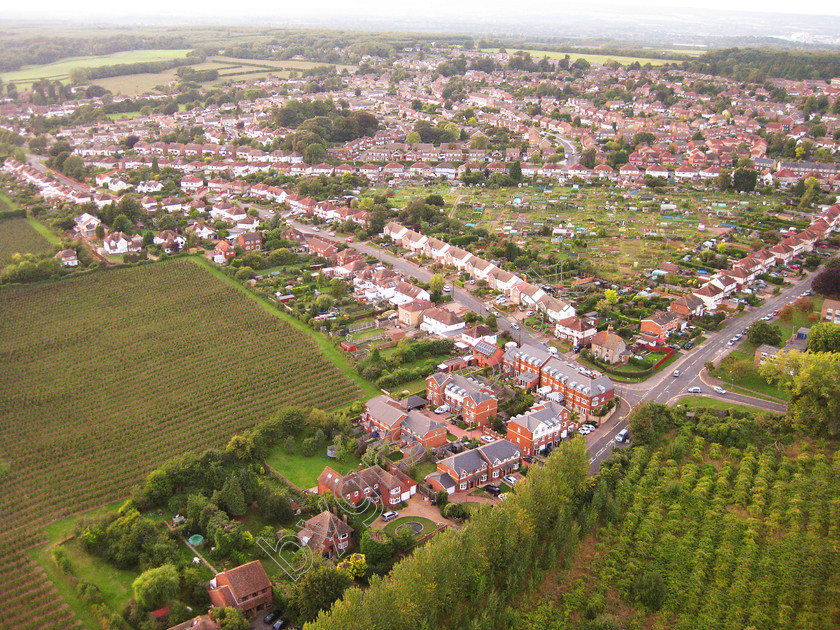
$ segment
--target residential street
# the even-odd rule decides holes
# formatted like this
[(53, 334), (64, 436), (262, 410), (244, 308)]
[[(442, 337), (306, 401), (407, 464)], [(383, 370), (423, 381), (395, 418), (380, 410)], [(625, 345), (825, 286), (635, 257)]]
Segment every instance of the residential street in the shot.
[[(616, 383), (616, 393), (624, 401), (619, 414), (587, 436), (587, 449), (591, 454), (592, 472), (597, 471), (601, 462), (609, 456), (617, 433), (627, 426), (626, 419), (633, 407), (643, 401), (653, 401), (672, 405), (682, 397), (691, 395), (686, 391), (691, 387), (701, 387), (703, 396), (761, 408), (776, 413), (784, 413), (787, 405), (738, 393), (716, 394), (712, 388), (717, 382), (703, 370), (707, 362), (718, 363), (732, 347), (727, 345), (728, 340), (760, 319), (792, 301), (809, 287), (811, 279), (810, 274), (793, 285), (783, 289), (780, 295), (767, 299), (764, 304), (726, 322), (719, 332), (710, 334), (700, 346), (688, 352), (662, 372), (651, 377), (643, 383)], [(428, 282), (433, 272), (374, 246), (354, 242), (347, 245), (389, 264), (407, 276), (413, 276), (422, 282)], [(453, 299), (461, 305), (483, 316), (488, 313), (485, 304), (465, 289), (453, 285)], [(540, 344), (541, 340), (525, 329), (515, 330), (510, 326), (512, 322), (503, 316), (497, 319), (500, 330), (509, 332), (519, 343)], [(302, 232), (336, 242), (344, 242), (343, 238), (331, 235), (325, 231), (315, 232), (311, 226), (288, 219), (291, 225)], [(675, 378), (672, 372), (680, 369), (681, 375)]]

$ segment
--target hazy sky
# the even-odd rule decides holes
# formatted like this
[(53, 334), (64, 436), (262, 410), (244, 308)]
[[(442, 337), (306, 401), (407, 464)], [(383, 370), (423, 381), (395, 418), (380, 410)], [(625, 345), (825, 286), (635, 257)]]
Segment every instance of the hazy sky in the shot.
[(136, 3), (124, 3), (111, 0), (80, 0), (70, 3), (65, 0), (31, 0), (27, 2), (4, 0), (0, 9), (0, 18), (78, 19), (112, 21), (122, 16), (137, 18), (159, 18), (167, 16), (192, 17), (204, 22), (219, 17), (240, 21), (245, 20), (259, 23), (259, 19), (312, 19), (351, 15), (370, 17), (409, 19), (413, 17), (465, 18), (481, 16), (495, 18), (507, 15), (533, 16), (538, 15), (559, 19), (566, 13), (592, 12), (602, 8), (611, 13), (609, 6), (614, 4), (624, 14), (640, 9), (673, 8), (680, 6), (702, 9), (840, 16), (840, 0), (808, 0), (796, 3), (785, 0), (684, 0), (676, 4), (671, 0), (636, 0), (627, 4), (598, 0), (583, 3), (566, 0), (530, 0), (526, 2), (512, 2), (508, 0), (421, 0), (417, 3), (406, 0), (317, 0), (313, 2), (250, 0), (148, 0)]

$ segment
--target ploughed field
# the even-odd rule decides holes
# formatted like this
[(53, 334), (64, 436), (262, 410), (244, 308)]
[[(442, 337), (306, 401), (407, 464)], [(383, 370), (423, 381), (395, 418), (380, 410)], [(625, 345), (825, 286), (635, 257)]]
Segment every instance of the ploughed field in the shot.
[(330, 408), (355, 399), (358, 387), (320, 353), (310, 337), (263, 309), (261, 305), (192, 261), (181, 259), (151, 265), (98, 272), (57, 282), (0, 289), (0, 462), (0, 570), (7, 580), (0, 608), (2, 628), (68, 628), (77, 624), (42, 571), (32, 562), (27, 550), (43, 541), (42, 526), (55, 519), (124, 497), (151, 469), (180, 452), (224, 447), (230, 436), (268, 417), (281, 405), (298, 404)]
[[(51, 244), (23, 218), (0, 219), (0, 267), (9, 263), (14, 253), (39, 253), (51, 250)], [(0, 199), (0, 209), (2, 209), (2, 199)]]

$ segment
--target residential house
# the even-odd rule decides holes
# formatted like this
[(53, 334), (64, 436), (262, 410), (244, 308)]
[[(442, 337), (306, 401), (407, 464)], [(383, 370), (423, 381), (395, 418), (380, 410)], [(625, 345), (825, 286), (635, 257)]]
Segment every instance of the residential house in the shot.
[(353, 530), (346, 522), (347, 517), (345, 513), (342, 518), (329, 511), (325, 511), (305, 521), (303, 527), (296, 535), (301, 545), (309, 547), (313, 553), (319, 554), (324, 558), (329, 559), (340, 557), (349, 547)]
[(73, 230), (74, 236), (86, 238), (93, 238), (96, 234), (96, 228), (101, 224), (101, 220), (94, 216), (84, 212), (83, 214), (75, 218), (75, 225)]
[(626, 352), (626, 343), (620, 336), (612, 332), (612, 325), (607, 330), (601, 331), (592, 338), (591, 347), (591, 352), (595, 358), (612, 365), (620, 362)]
[(519, 470), (522, 454), (521, 449), (506, 439), (502, 439), (475, 449), (456, 454), (437, 463), (437, 471), (427, 476), (426, 480), (434, 490), (445, 490), (450, 494), (461, 491), (465, 491), (491, 481), (498, 481), (501, 477)]
[(552, 358), (543, 365), (540, 372), (540, 387), (550, 386), (553, 392), (559, 393), (564, 397), (566, 408), (578, 412), (585, 420), (615, 396), (615, 388), (611, 380), (602, 374), (575, 364), (556, 358)]
[(58, 259), (64, 267), (75, 267), (79, 265), (79, 262), (76, 250), (72, 249), (63, 249), (55, 254), (54, 258)]
[(555, 325), (554, 334), (558, 338), (568, 342), (575, 348), (589, 345), (597, 331), (594, 320), (587, 318), (582, 318), (574, 316), (558, 320)]
[(676, 314), (687, 319), (693, 317), (698, 317), (703, 315), (705, 311), (705, 304), (702, 299), (692, 294), (687, 294), (672, 301), (669, 306), (669, 312)]
[(678, 313), (671, 312), (661, 312), (641, 320), (640, 332), (643, 334), (660, 341), (664, 341), (673, 333), (677, 332), (685, 323)]
[(237, 245), (241, 247), (245, 252), (258, 251), (261, 249), (262, 241), (261, 235), (257, 232), (240, 233), (237, 237)]
[(217, 574), (211, 582), (210, 599), (214, 607), (234, 607), (239, 609), (248, 619), (261, 611), (267, 610), (273, 606), (272, 585), (259, 559)]
[(121, 232), (113, 232), (104, 238), (103, 243), (103, 248), (106, 253), (110, 255), (119, 255), (131, 253), (139, 253), (142, 249), (142, 237), (138, 236), (130, 237)]
[(757, 347), (754, 353), (754, 366), (758, 366), (768, 361), (774, 361), (777, 354), (781, 351), (780, 348), (766, 344), (762, 344)]
[(428, 300), (417, 299), (398, 306), (398, 321), (406, 326), (413, 327), (418, 327), (421, 323), (424, 312), (434, 307), (433, 303)]
[(235, 256), (234, 248), (230, 243), (224, 240), (220, 240), (216, 245), (213, 252), (213, 261), (219, 264), (224, 264), (226, 263)]
[(374, 504), (382, 504), (390, 508), (408, 500), (416, 492), (417, 482), (396, 467), (390, 473), (377, 465), (365, 469), (359, 463), (359, 469), (344, 475), (338, 473), (330, 467), (325, 467), (324, 471), (318, 476), (317, 490), (319, 495), (323, 495), (327, 492), (332, 493), (340, 503), (356, 506), (365, 501)]
[(420, 329), (434, 335), (445, 336), (451, 336), (465, 328), (465, 321), (461, 318), (450, 311), (440, 308), (432, 308), (423, 312), (423, 317)]
[(573, 425), (571, 421), (571, 413), (564, 405), (555, 402), (545, 401), (535, 404), (528, 412), (512, 417), (507, 425), (507, 440), (516, 445), (524, 455), (532, 455), (549, 451), (567, 436)]
[(473, 379), (456, 374), (437, 372), (426, 378), (426, 398), (430, 406), (437, 406), (448, 404), (453, 413), (460, 414), (465, 422), (481, 426), (489, 424), (490, 420), (496, 416), (498, 409), (498, 401), (491, 388)]

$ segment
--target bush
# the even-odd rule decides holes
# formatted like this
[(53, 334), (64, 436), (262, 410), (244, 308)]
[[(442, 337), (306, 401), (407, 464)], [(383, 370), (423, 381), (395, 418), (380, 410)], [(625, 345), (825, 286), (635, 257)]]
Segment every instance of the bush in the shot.
[(73, 573), (73, 570), (66, 549), (62, 546), (57, 546), (53, 548), (52, 555), (54, 561), (61, 572), (69, 575)]
[(660, 609), (667, 598), (668, 594), (667, 587), (661, 573), (653, 571), (642, 574), (634, 582), (632, 588), (633, 595), (636, 600), (652, 611), (656, 611)]

